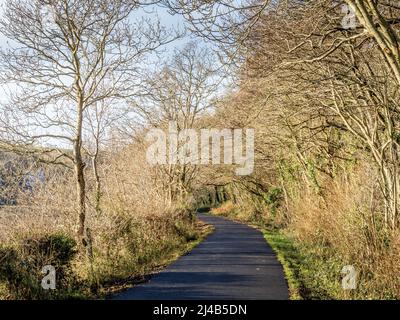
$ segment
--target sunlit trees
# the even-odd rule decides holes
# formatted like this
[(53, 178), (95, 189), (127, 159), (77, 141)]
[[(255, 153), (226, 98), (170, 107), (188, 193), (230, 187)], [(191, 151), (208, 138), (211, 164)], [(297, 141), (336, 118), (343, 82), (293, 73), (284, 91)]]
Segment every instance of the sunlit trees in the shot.
[(85, 1), (65, 0), (52, 0), (20, 1), (8, 0), (6, 4), (0, 27), (2, 34), (9, 39), (8, 46), (2, 49), (0, 56), (0, 75), (2, 84), (10, 87), (9, 101), (2, 107), (1, 126), (5, 143), (20, 148), (41, 146), (40, 151), (52, 155), (48, 162), (59, 163), (74, 168), (76, 184), (76, 207), (78, 214), (78, 234), (83, 244), (88, 244), (85, 234), (86, 204), (85, 169), (86, 161), (83, 152), (83, 134), (86, 114), (105, 100), (115, 102), (133, 95), (140, 80), (141, 69), (140, 64), (145, 55), (171, 39), (169, 34), (157, 22), (143, 18), (136, 21), (130, 19), (132, 13), (146, 3), (121, 0), (116, 1), (90, 0)]
[[(222, 79), (218, 72), (218, 64), (209, 49), (201, 47), (192, 42), (175, 52), (171, 59), (166, 62), (145, 82), (144, 99), (137, 104), (136, 109), (145, 119), (147, 123), (153, 127), (167, 129), (169, 124), (173, 124), (178, 132), (198, 127), (199, 118), (212, 108), (218, 93), (218, 89)], [(196, 166), (189, 161), (178, 161), (159, 168), (169, 203), (177, 199), (186, 197), (191, 191), (191, 185), (198, 171)], [(183, 145), (187, 141), (178, 141), (179, 145)], [(172, 155), (178, 159), (180, 155)]]

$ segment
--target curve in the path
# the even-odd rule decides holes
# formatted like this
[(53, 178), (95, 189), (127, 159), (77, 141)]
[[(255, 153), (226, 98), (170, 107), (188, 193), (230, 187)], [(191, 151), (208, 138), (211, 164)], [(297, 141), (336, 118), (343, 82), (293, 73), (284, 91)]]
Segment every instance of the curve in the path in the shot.
[(186, 255), (182, 257), (158, 274), (152, 277), (149, 282), (137, 285), (113, 298), (119, 300), (233, 300), (237, 299), (248, 300), (267, 300), (272, 299), (277, 300), (288, 299), (288, 290), (281, 264), (277, 260), (274, 252), (266, 242), (261, 232), (248, 226), (221, 218), (204, 214), (198, 214), (199, 218), (206, 223), (213, 225), (216, 229), (203, 242)]

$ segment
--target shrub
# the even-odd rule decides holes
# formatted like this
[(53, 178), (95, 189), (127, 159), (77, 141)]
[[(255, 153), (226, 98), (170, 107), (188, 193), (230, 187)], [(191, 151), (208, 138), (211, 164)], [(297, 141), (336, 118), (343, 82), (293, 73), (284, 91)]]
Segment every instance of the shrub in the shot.
[[(32, 236), (25, 238), (18, 244), (13, 247), (9, 246), (0, 248), (0, 282), (5, 283), (8, 290), (7, 294), (10, 298), (17, 299), (40, 299), (59, 298), (68, 294), (72, 287), (74, 278), (71, 268), (71, 262), (76, 253), (76, 241), (65, 235), (59, 234), (52, 234), (54, 235)], [(56, 271), (56, 285), (57, 290), (44, 290), (41, 286), (41, 281), (43, 277), (42, 268), (47, 265), (52, 265)]]

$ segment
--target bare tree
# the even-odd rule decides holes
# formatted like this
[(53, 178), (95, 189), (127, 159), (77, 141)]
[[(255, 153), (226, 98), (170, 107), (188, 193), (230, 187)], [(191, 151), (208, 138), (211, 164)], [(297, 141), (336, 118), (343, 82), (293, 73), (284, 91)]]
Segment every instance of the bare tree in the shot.
[(347, 4), (351, 7), (362, 26), (364, 30), (365, 35), (373, 38), (376, 42), (379, 48), (385, 62), (391, 71), (400, 86), (400, 37), (399, 33), (400, 19), (400, 7), (397, 1), (387, 0), (345, 0)]
[[(209, 49), (200, 47), (192, 41), (179, 50), (176, 50), (171, 60), (162, 65), (161, 69), (157, 71), (147, 80), (144, 100), (138, 103), (136, 108), (150, 126), (164, 128), (171, 122), (176, 124), (178, 133), (183, 130), (196, 128), (199, 117), (212, 107), (222, 80), (221, 76), (215, 72), (218, 68), (214, 58)], [(165, 187), (168, 192), (168, 198), (171, 203), (178, 196), (184, 197), (190, 192), (191, 184), (197, 172), (197, 167), (189, 163), (168, 164), (161, 168)], [(180, 140), (180, 144), (185, 143)]]
[(147, 53), (151, 52), (172, 39), (169, 33), (158, 22), (142, 18), (137, 21), (130, 20), (131, 14), (146, 4), (133, 1), (119, 0), (115, 1), (95, 0), (78, 1), (74, 0), (45, 0), (25, 1), (7, 0), (0, 26), (0, 32), (10, 40), (8, 47), (1, 50), (0, 57), (1, 82), (10, 87), (9, 101), (3, 108), (2, 124), (8, 145), (17, 145), (26, 149), (26, 146), (44, 146), (51, 151), (52, 158), (50, 162), (63, 164), (74, 168), (76, 184), (78, 220), (78, 234), (83, 245), (87, 245), (85, 225), (86, 213), (85, 161), (83, 153), (83, 128), (85, 124), (85, 112), (107, 99), (122, 99), (132, 96), (140, 80), (140, 63)]
[(165, 6), (174, 14), (181, 14), (190, 24), (190, 30), (210, 40), (226, 44), (235, 45), (244, 40), (260, 18), (271, 5), (271, 0), (265, 0), (254, 1), (248, 0), (239, 1), (231, 0), (220, 0), (204, 1), (198, 0), (194, 1), (184, 0), (166, 0), (160, 2)]
[[(243, 1), (233, 3), (228, 1), (193, 2), (190, 12), (182, 1), (168, 2), (173, 11), (183, 14), (196, 32), (217, 43), (244, 49), (240, 51), (241, 87), (251, 91), (248, 86), (259, 86), (263, 80), (266, 84), (263, 89), (268, 91), (264, 94), (271, 97), (279, 115), (274, 119), (281, 124), (282, 134), (275, 133), (283, 144), (289, 145), (296, 150), (296, 158), (303, 170), (303, 177), (323, 195), (313, 166), (309, 165), (310, 160), (320, 151), (327, 155), (329, 167), (315, 166), (322, 174), (333, 177), (332, 160), (338, 154), (330, 137), (332, 129), (348, 134), (359, 143), (367, 147), (379, 173), (379, 183), (385, 203), (385, 218), (387, 226), (395, 227), (399, 224), (398, 203), (399, 176), (398, 171), (398, 111), (397, 100), (399, 84), (399, 7), (395, 1), (350, 0), (334, 2), (327, 0), (308, 1), (279, 1), (271, 3), (264, 1), (247, 2)], [(346, 14), (342, 7), (347, 4), (354, 11), (356, 18), (354, 26), (348, 27), (342, 24)], [(271, 110), (266, 104), (264, 110)]]
[(83, 133), (85, 143), (83, 147), (85, 154), (89, 156), (91, 160), (91, 169), (93, 173), (93, 177), (95, 182), (94, 199), (94, 207), (97, 215), (101, 214), (101, 208), (102, 188), (101, 177), (99, 169), (99, 165), (102, 161), (102, 157), (110, 143), (111, 135), (112, 131), (119, 128), (126, 121), (130, 121), (129, 114), (129, 108), (128, 104), (122, 103), (118, 103), (118, 99), (107, 99), (98, 102), (90, 109), (85, 110), (85, 123)]
[(283, 54), (285, 61), (278, 68), (290, 66), (293, 74), (298, 74), (297, 78), (299, 82), (306, 80), (310, 97), (314, 96), (307, 105), (319, 106), (316, 110), (326, 118), (325, 123), (347, 131), (355, 139), (367, 147), (378, 171), (378, 181), (384, 201), (385, 225), (395, 229), (399, 222), (399, 145), (398, 141), (399, 119), (398, 97), (399, 83), (399, 8), (391, 1), (368, 1), (347, 1), (358, 19), (351, 28), (343, 27), (343, 12), (339, 10), (344, 3), (339, 3), (334, 6), (328, 1), (316, 1), (295, 10), (301, 15), (314, 16), (314, 22), (299, 28), (292, 38), (288, 53)]

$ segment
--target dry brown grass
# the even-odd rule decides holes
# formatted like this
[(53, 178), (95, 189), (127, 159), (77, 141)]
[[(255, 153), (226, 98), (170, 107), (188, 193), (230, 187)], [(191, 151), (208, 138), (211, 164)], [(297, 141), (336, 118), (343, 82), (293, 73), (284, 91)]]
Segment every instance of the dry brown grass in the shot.
[[(301, 291), (305, 294), (304, 298), (323, 299), (400, 299), (400, 230), (388, 230), (384, 228), (382, 201), (379, 197), (374, 169), (366, 163), (361, 162), (331, 179), (320, 179), (323, 193), (319, 195), (301, 181), (286, 187), (292, 191), (288, 201), (289, 207), (280, 205), (275, 216), (266, 203), (263, 211), (251, 201), (245, 203), (229, 201), (212, 210), (213, 214), (226, 216), (256, 224), (274, 232), (279, 228), (289, 241), (293, 241), (298, 253), (281, 252), (282, 256), (289, 256), (297, 262), (293, 264), (297, 269), (292, 273), (299, 275), (296, 281), (301, 283)], [(342, 275), (340, 270), (347, 265), (353, 265), (358, 273), (358, 284), (356, 290), (346, 291), (341, 286)], [(253, 215), (256, 211), (261, 212), (261, 217)]]
[[(90, 296), (89, 288), (95, 286), (101, 289), (117, 281), (142, 276), (166, 262), (171, 257), (187, 248), (186, 243), (199, 239), (199, 227), (190, 213), (190, 209), (177, 203), (167, 206), (163, 194), (157, 183), (156, 172), (148, 166), (140, 151), (134, 148), (128, 148), (115, 157), (102, 159), (101, 170), (102, 194), (101, 203), (101, 212), (95, 212), (93, 184), (89, 168), (87, 168), (88, 206), (87, 226), (91, 229), (93, 240), (94, 261), (91, 266), (82, 250), (73, 261), (73, 271), (81, 283), (81, 288), (77, 287), (77, 291), (82, 290), (81, 294)], [(67, 171), (58, 171), (54, 175), (48, 175), (47, 183), (31, 193), (21, 191), (18, 197), (18, 205), (0, 207), (0, 243), (4, 246), (19, 248), (24, 240), (47, 235), (62, 233), (72, 238), (76, 238), (77, 211), (74, 206), (75, 192), (72, 173)]]
[[(383, 226), (383, 215), (376, 203), (380, 203), (374, 191), (374, 171), (364, 164), (326, 184), (323, 198), (313, 193), (306, 194), (302, 193), (302, 197), (293, 199), (290, 206), (291, 222), (288, 227), (290, 234), (294, 235), (298, 242), (323, 253), (321, 257), (328, 254), (336, 257), (345, 265), (354, 265), (359, 273), (359, 286), (353, 297), (364, 298), (380, 298), (378, 299), (400, 297), (400, 282), (399, 273), (400, 249), (399, 245), (400, 230), (388, 231)], [(336, 298), (349, 298), (348, 293), (342, 290), (338, 290)], [(340, 277), (334, 281), (339, 282)]]
[(218, 207), (214, 208), (211, 209), (212, 214), (222, 216), (226, 216), (230, 215), (235, 208), (235, 205), (230, 201), (229, 201)]

